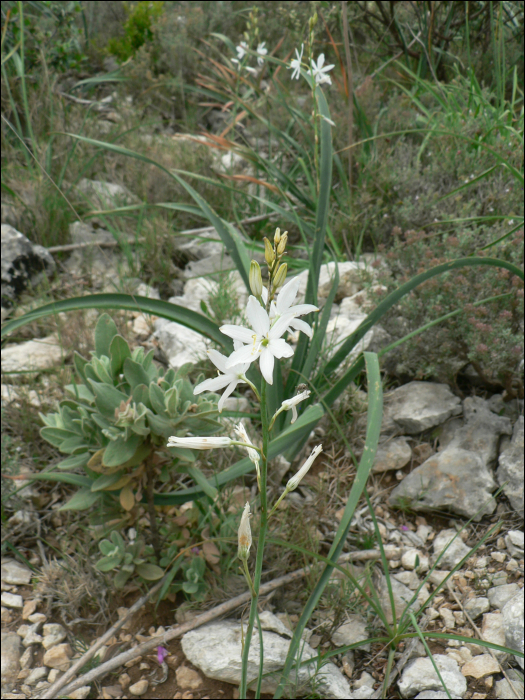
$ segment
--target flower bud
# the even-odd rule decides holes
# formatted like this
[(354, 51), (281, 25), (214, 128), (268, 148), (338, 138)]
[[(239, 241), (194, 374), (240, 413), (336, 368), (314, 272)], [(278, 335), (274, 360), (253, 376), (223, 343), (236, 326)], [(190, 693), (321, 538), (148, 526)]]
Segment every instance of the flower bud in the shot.
[(275, 254), (272, 246), (269, 240), (264, 236), (265, 254), (265, 259), (269, 267), (273, 265), (275, 258)]
[(280, 233), (280, 228), (276, 228), (275, 234), (274, 237), (274, 243), (276, 247), (279, 244), (281, 236)]
[(286, 491), (289, 492), (295, 490), (301, 481), (307, 473), (316, 458), (321, 451), (322, 453), (322, 444), (315, 447), (310, 456), (296, 474), (291, 478), (289, 480), (286, 486)]
[(257, 261), (252, 260), (250, 265), (249, 278), (249, 283), (252, 294), (258, 298), (262, 295), (262, 276), (260, 267)]
[(282, 286), (286, 280), (287, 270), (287, 264), (283, 262), (278, 269), (273, 279), (273, 286), (275, 290)]
[(238, 558), (245, 561), (249, 558), (249, 552), (252, 542), (252, 538), (249, 520), (250, 514), (250, 504), (247, 502), (244, 509), (238, 532)]
[(280, 238), (279, 245), (278, 243), (277, 250), (277, 255), (280, 256), (284, 253), (287, 241), (288, 236), (288, 232), (286, 231)]

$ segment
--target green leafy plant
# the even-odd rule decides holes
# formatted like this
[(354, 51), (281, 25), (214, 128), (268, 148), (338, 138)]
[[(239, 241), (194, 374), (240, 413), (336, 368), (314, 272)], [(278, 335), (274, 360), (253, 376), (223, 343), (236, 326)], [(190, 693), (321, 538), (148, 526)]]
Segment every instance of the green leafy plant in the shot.
[(131, 577), (136, 574), (149, 581), (160, 579), (164, 575), (164, 570), (155, 564), (148, 562), (154, 553), (152, 547), (145, 545), (144, 541), (140, 538), (133, 542), (126, 545), (120, 533), (114, 530), (110, 535), (110, 539), (104, 539), (99, 542), (99, 548), (103, 556), (94, 566), (101, 572), (108, 572), (118, 570), (114, 578), (114, 584), (116, 588), (122, 588)]
[[(178, 471), (186, 470), (198, 481), (208, 482), (195, 464), (194, 451), (177, 448), (165, 448), (167, 437), (175, 431), (178, 435), (214, 433), (222, 426), (214, 419), (217, 409), (214, 395), (205, 399), (193, 396), (193, 387), (186, 375), (188, 364), (178, 370), (158, 368), (153, 361), (153, 350), (146, 354), (141, 346), (131, 351), (108, 314), (102, 314), (95, 328), (95, 349), (89, 361), (76, 353), (74, 362), (79, 381), (64, 387), (71, 398), (62, 401), (57, 412), (41, 416), (45, 426), (41, 431), (43, 438), (69, 456), (57, 465), (59, 472), (42, 474), (44, 478), (70, 483), (79, 487), (77, 493), (64, 505), (64, 509), (87, 509), (98, 501), (119, 506), (126, 512), (130, 512), (145, 491), (148, 502), (152, 533), (156, 534), (155, 515), (152, 498), (155, 483), (168, 481), (170, 469), (176, 464)], [(84, 476), (75, 473), (70, 470), (84, 469)]]
[(108, 43), (107, 47), (109, 52), (121, 61), (125, 61), (134, 55), (145, 43), (153, 38), (153, 34), (151, 28), (153, 22), (163, 13), (164, 1), (150, 1), (142, 0), (131, 6), (131, 3), (123, 3), (124, 7), (128, 13), (128, 17), (124, 25), (124, 37), (111, 39)]

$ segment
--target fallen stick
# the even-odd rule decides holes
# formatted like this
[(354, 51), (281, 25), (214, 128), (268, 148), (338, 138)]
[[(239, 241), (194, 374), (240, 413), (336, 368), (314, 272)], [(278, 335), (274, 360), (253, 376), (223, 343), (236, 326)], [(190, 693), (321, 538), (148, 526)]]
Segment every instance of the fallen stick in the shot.
[[(90, 683), (139, 656), (143, 655), (158, 646), (165, 646), (168, 642), (225, 614), (248, 602), (251, 595), (249, 591), (239, 595), (207, 611), (187, 622), (172, 628), (163, 634), (152, 638), (114, 657), (76, 679), (64, 688), (65, 683), (83, 666), (92, 658), (98, 649), (120, 629), (130, 617), (144, 605), (154, 592), (160, 588), (162, 580), (151, 591), (133, 605), (125, 617), (120, 620), (107, 632), (61, 677), (40, 697), (44, 699), (51, 699), (60, 696), (68, 695), (75, 690)], [(260, 586), (260, 595), (265, 595), (283, 585), (290, 583), (303, 577), (309, 572), (310, 567), (305, 567), (275, 579)], [(351, 560), (367, 560), (380, 558), (380, 550), (363, 550), (342, 555), (338, 560), (338, 565)]]

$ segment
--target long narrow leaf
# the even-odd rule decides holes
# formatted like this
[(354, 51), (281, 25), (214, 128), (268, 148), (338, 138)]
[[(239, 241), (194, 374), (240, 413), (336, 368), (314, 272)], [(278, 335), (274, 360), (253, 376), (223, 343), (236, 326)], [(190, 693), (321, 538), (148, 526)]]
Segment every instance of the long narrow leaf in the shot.
[(230, 339), (223, 335), (215, 323), (203, 315), (184, 307), (165, 301), (139, 296), (124, 294), (95, 294), (82, 297), (76, 297), (51, 303), (35, 309), (20, 317), (9, 321), (2, 327), (1, 334), (2, 339), (9, 333), (18, 328), (38, 319), (63, 312), (94, 308), (101, 309), (123, 309), (151, 314), (160, 317), (179, 323), (205, 336), (218, 343), (230, 353), (233, 349), (233, 345)]
[(382, 406), (383, 402), (381, 380), (377, 355), (368, 352), (364, 354), (367, 368), (368, 384), (368, 400), (367, 435), (362, 457), (356, 475), (341, 521), (328, 556), (331, 561), (331, 565), (326, 565), (316, 586), (309, 598), (298, 622), (291, 642), (279, 685), (274, 698), (280, 698), (294, 662), (304, 629), (314, 610), (330, 578), (331, 574), (344, 545), (350, 526), (351, 521), (373, 465), (379, 439), (382, 419)]

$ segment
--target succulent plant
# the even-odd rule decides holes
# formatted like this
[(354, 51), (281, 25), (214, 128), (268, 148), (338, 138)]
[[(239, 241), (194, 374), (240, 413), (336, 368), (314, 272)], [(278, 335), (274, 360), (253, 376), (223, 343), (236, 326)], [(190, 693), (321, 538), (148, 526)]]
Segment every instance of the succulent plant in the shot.
[[(90, 361), (75, 352), (74, 363), (80, 382), (65, 387), (71, 398), (62, 401), (57, 412), (40, 416), (46, 426), (40, 430), (43, 438), (70, 456), (58, 464), (59, 470), (84, 470), (85, 476), (71, 473), (69, 482), (80, 487), (78, 491), (62, 508), (69, 509), (86, 509), (102, 498), (118, 494), (119, 506), (129, 512), (145, 491), (152, 494), (160, 463), (165, 463), (159, 477), (165, 481), (168, 476), (167, 470), (174, 464), (195, 462), (193, 450), (166, 446), (168, 436), (211, 435), (222, 428), (214, 418), (217, 414), (216, 395), (206, 394), (206, 398), (194, 397), (192, 384), (186, 376), (191, 365), (185, 365), (178, 370), (158, 368), (153, 361), (153, 349), (146, 354), (141, 346), (131, 351), (123, 336), (118, 335), (115, 324), (108, 314), (102, 314), (95, 328), (95, 348)], [(192, 476), (199, 471), (192, 465)]]
[(99, 542), (99, 548), (103, 556), (96, 564), (95, 568), (102, 572), (108, 572), (118, 569), (114, 581), (115, 588), (122, 588), (131, 576), (136, 573), (146, 580), (157, 580), (163, 576), (164, 570), (158, 566), (147, 561), (146, 557), (153, 555), (153, 548), (145, 545), (144, 541), (140, 538), (131, 543), (126, 545), (120, 533), (113, 531), (110, 535), (110, 539), (104, 539)]

